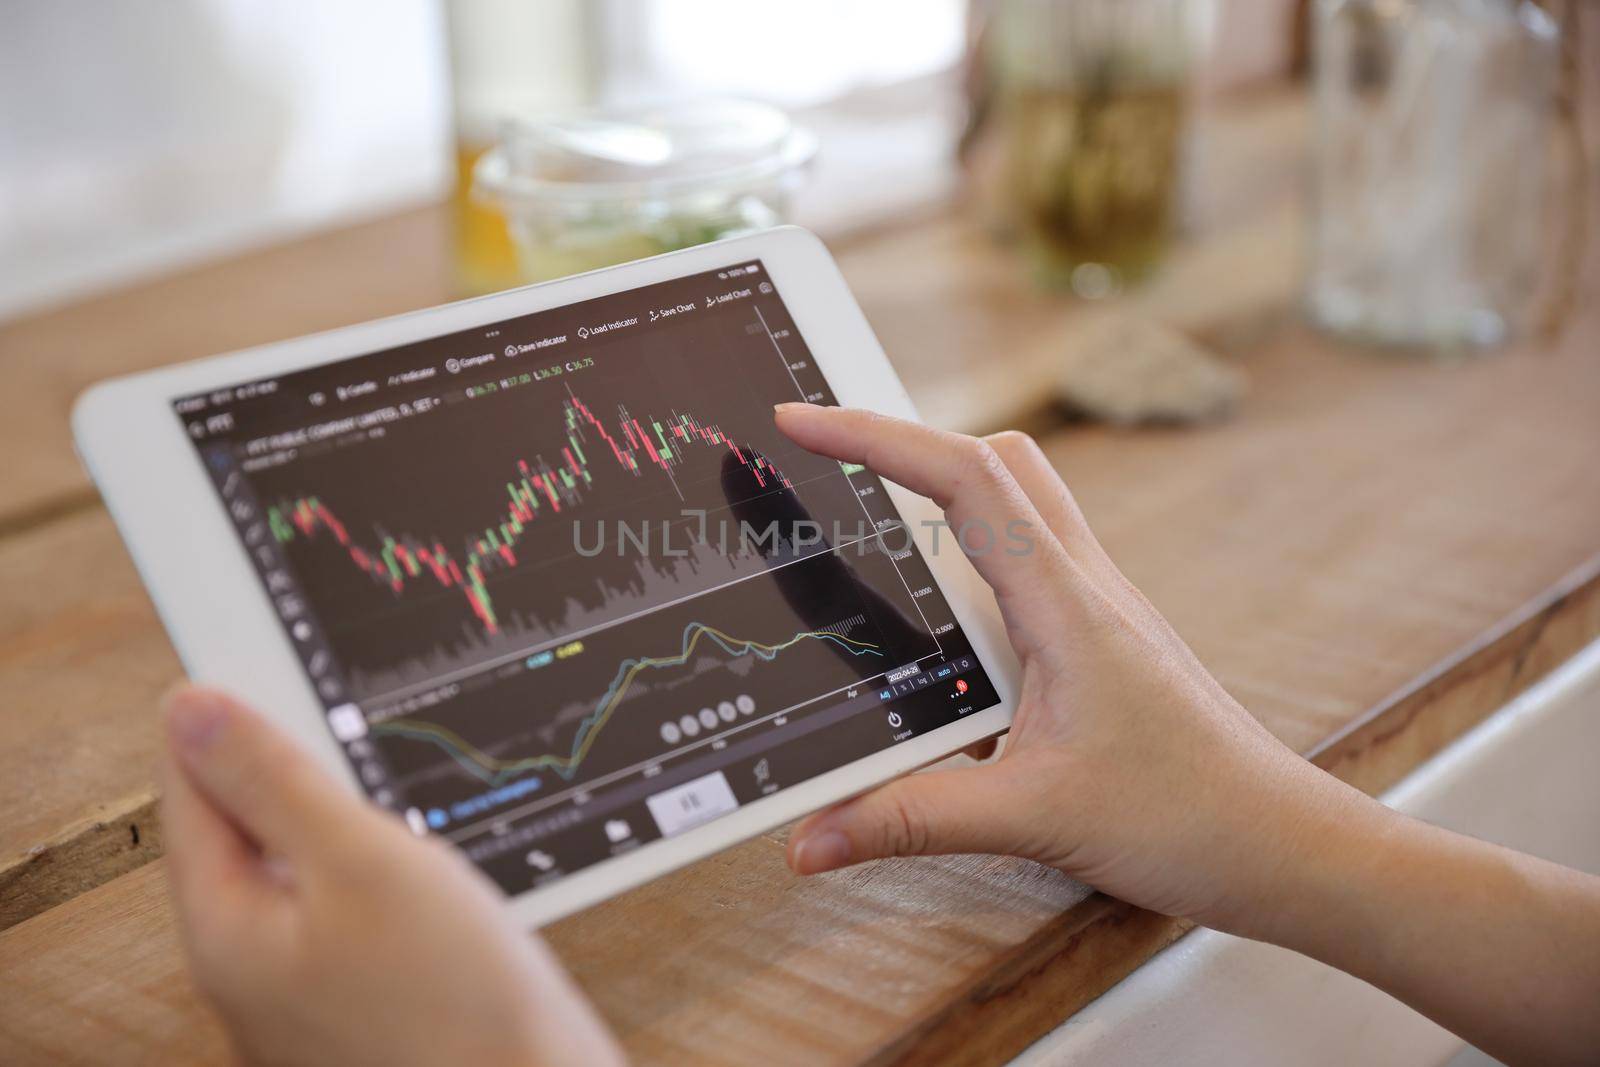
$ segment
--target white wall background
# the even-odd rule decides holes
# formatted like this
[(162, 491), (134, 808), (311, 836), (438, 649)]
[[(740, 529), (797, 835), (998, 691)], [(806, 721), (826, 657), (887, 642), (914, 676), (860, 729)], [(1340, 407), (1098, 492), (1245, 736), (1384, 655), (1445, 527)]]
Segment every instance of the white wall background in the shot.
[(450, 81), (446, 25), (486, 21), (523, 42), (511, 50), (555, 106), (586, 98), (615, 101), (716, 92), (759, 96), (794, 107), (927, 72), (955, 61), (963, 43), (964, 0), (813, 0), (804, 4), (723, 0), (173, 0), (85, 3), (72, 0), (0, 0), (0, 318), (241, 247), (439, 197), (452, 179)]
[(438, 11), (430, 0), (387, 0), (377, 18), (372, 4), (307, 0), (163, 0), (157, 3), (89, 3), (7, 0), (0, 40), (0, 314), (56, 300), (166, 264), (349, 215), (370, 214), (438, 193), (447, 177), (447, 82)]

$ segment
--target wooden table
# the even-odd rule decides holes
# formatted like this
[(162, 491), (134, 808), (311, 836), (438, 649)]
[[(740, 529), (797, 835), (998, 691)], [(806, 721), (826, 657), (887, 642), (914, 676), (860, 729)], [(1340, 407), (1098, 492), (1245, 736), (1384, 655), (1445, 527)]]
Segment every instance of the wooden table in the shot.
[[(1448, 368), (1348, 352), (1309, 333), (1290, 312), (1297, 254), (1295, 171), (1304, 129), (1298, 102), (1273, 100), (1212, 132), (1193, 238), (1147, 291), (1110, 307), (1083, 308), (1041, 295), (955, 211), (904, 222), (838, 244), (842, 266), (914, 394), (932, 420), (979, 430), (1019, 419), (1044, 426), (1039, 397), (1057, 354), (1097, 316), (1140, 314), (1184, 328), (1232, 356), (1251, 376), (1252, 391), (1235, 421), (1206, 430), (1133, 433), (1058, 427), (1045, 442), (1109, 549), (1227, 686), (1279, 736), (1368, 791), (1391, 783), (1600, 632), (1600, 314), (1585, 308), (1558, 347), (1516, 349)], [(220, 1033), (187, 984), (165, 900), (158, 828), (152, 822), (155, 696), (179, 671), (111, 526), (68, 451), (65, 411), (79, 388), (102, 376), (446, 300), (443, 217), (431, 209), (309, 239), (0, 327), (0, 361), (14, 377), (0, 404), (10, 460), (0, 496), (0, 689), (9, 696), (0, 746), (0, 1061), (211, 1062), (221, 1057)], [(801, 882), (786, 873), (780, 832), (745, 844), (559, 924), (548, 934), (640, 1060), (651, 1062), (1002, 1062), (1184, 931), (1181, 923), (1128, 908), (1031, 864), (979, 856), (893, 861)]]

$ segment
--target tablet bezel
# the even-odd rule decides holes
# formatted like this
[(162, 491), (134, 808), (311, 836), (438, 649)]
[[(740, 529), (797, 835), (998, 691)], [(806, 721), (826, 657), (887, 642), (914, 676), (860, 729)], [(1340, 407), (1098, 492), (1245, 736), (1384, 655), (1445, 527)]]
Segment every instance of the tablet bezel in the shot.
[[(234, 691), (285, 728), (350, 789), (360, 789), (325, 721), (322, 708), (260, 583), (172, 403), (178, 397), (259, 380), (759, 258), (839, 403), (914, 419), (915, 408), (823, 243), (804, 229), (783, 227), (546, 283), (101, 382), (85, 391), (71, 417), (79, 453), (104, 498), (190, 677)], [(647, 844), (508, 898), (516, 916), (530, 926), (542, 925), (1005, 731), (1016, 701), (1019, 670), (990, 590), (960, 551), (933, 552), (930, 521), (941, 517), (933, 503), (889, 483), (888, 490), (1001, 698), (997, 705), (748, 803), (705, 825)]]

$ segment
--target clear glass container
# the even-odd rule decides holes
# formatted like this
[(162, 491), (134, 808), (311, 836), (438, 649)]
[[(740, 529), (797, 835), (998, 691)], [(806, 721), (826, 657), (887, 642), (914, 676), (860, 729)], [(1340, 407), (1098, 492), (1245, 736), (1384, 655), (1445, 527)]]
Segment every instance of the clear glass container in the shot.
[(1173, 232), (1192, 69), (1212, 13), (1208, 0), (997, 0), (988, 32), (985, 62), (992, 80), (1001, 172), (990, 213), (1027, 250), (1046, 283), (1068, 286), (1084, 297), (1108, 296), (1148, 273), (1163, 258)]
[(785, 222), (792, 194), (804, 178), (816, 148), (816, 139), (775, 108), (746, 101), (710, 100), (664, 108), (591, 114), (551, 121), (506, 123), (501, 141), (476, 163), (475, 193), (498, 206), (508, 220), (524, 280), (533, 281), (565, 276)]
[(1313, 321), (1336, 334), (1376, 344), (1456, 349), (1497, 343), (1514, 330), (1531, 299), (1545, 235), (1543, 205), (1557, 66), (1558, 30), (1545, 11), (1525, 0), (1316, 0), (1313, 30), (1315, 117), (1313, 232), (1306, 298)]

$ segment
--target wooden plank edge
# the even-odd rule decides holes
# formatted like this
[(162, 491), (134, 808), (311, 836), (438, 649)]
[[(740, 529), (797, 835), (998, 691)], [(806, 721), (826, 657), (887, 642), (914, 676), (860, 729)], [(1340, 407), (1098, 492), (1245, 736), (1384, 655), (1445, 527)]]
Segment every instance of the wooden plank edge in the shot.
[(866, 1062), (875, 1066), (918, 1067), (933, 1065), (968, 1067), (1006, 1063), (1120, 981), (1193, 927), (1192, 923), (1137, 908), (1097, 893), (1063, 915), (1043, 937), (1032, 940), (1006, 959), (923, 1025), (875, 1054)]
[(152, 789), (114, 800), (104, 810), (62, 829), (56, 836), (19, 855), (8, 857), (0, 868), (0, 932), (159, 858), (162, 852), (162, 829), (156, 813), (158, 798)]
[[(1192, 923), (1139, 909), (1096, 893), (974, 980), (966, 990), (869, 1058), (869, 1064), (914, 1067), (930, 1064), (982, 1067), (1005, 1064), (1192, 928)], [(1600, 636), (1600, 556), (1596, 556), (1456, 655), (1390, 696), (1307, 755), (1314, 763), (1372, 795), (1384, 791)]]
[(1313, 763), (1373, 795), (1384, 791), (1594, 640), (1600, 633), (1600, 558), (1599, 554), (1572, 571), (1541, 596), (1484, 633), (1478, 640), (1398, 691), (1306, 754)]
[(92, 486), (86, 485), (66, 490), (21, 506), (8, 513), (0, 514), (0, 539), (22, 535), (60, 520), (68, 519), (81, 513), (101, 506), (100, 496)]

